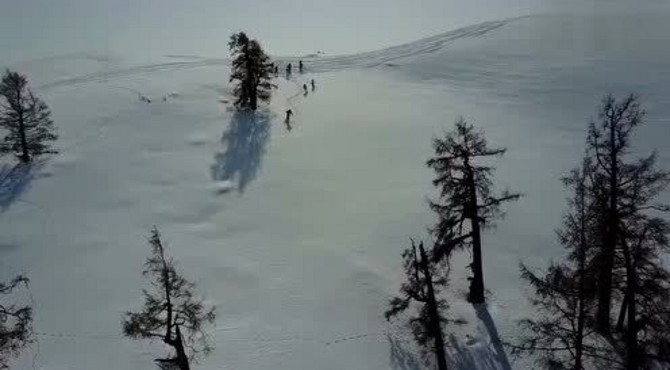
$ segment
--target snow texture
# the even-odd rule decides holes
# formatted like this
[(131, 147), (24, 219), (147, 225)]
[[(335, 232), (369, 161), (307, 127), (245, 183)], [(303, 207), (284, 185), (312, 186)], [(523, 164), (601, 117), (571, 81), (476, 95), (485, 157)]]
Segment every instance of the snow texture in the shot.
[[(305, 57), (306, 73), (279, 79), (279, 88), (270, 106), (253, 115), (231, 110), (227, 60), (176, 55), (155, 63), (127, 65), (122, 56), (72, 55), (63, 60), (44, 59), (11, 66), (28, 75), (37, 92), (51, 107), (59, 132), (58, 155), (28, 167), (6, 159), (0, 165), (0, 278), (27, 273), (35, 312), (36, 341), (15, 364), (18, 369), (83, 370), (102, 368), (113, 370), (155, 369), (152, 361), (164, 348), (158, 343), (131, 342), (121, 337), (120, 314), (142, 305), (142, 264), (149, 251), (146, 240), (150, 227), (157, 224), (185, 276), (195, 280), (208, 303), (218, 305), (217, 325), (209, 333), (216, 350), (194, 369), (421, 369), (425, 366), (404, 327), (384, 321), (383, 312), (401, 282), (400, 253), (411, 237), (424, 238), (434, 219), (425, 199), (433, 195), (432, 174), (424, 165), (431, 154), (431, 138), (451, 128), (458, 115), (484, 129), (491, 144), (510, 148), (497, 165), (497, 186), (526, 194), (519, 202), (508, 206), (507, 218), (484, 236), (484, 261), (489, 305), (474, 307), (465, 302), (465, 254), (458, 257), (447, 299), (451, 306), (450, 317), (467, 320), (467, 325), (447, 327), (452, 362), (457, 369), (491, 369), (530, 368), (529, 362), (508, 360), (501, 342), (515, 338), (517, 320), (529, 312), (517, 267), (520, 260), (538, 268), (562, 253), (553, 232), (560, 220), (566, 195), (558, 179), (579, 162), (584, 146), (586, 125), (604, 94), (638, 92), (649, 114), (635, 138), (635, 149), (642, 154), (657, 148), (662, 166), (670, 160), (667, 142), (670, 119), (670, 25), (667, 14), (634, 16), (535, 16), (487, 22), (388, 49), (354, 55)], [(316, 90), (303, 95), (301, 86), (315, 78)], [(295, 113), (288, 131), (283, 113), (290, 108)], [(298, 58), (278, 58), (284, 64)]]

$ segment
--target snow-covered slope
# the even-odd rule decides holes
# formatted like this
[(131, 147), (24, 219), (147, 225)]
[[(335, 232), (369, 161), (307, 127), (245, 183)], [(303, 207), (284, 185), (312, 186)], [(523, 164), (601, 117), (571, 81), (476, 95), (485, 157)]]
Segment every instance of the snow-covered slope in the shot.
[[(279, 57), (275, 58), (281, 63), (296, 63), (300, 60), (304, 60), (309, 66), (309, 72), (328, 72), (346, 69), (374, 67), (405, 57), (422, 55), (437, 51), (456, 40), (481, 36), (498, 28), (518, 18), (513, 18), (477, 24), (412, 42), (379, 50), (351, 55), (337, 56), (322, 56), (316, 55), (304, 57)], [(194, 56), (166, 55), (167, 59), (174, 59), (168, 62), (138, 65), (130, 67), (113, 68), (65, 78), (61, 77), (42, 86), (44, 88), (50, 88), (77, 85), (103, 81), (156, 72), (165, 72), (228, 64), (230, 60), (217, 58), (209, 58)], [(78, 55), (79, 60), (95, 60), (96, 55), (84, 55)], [(98, 59), (108, 60), (98, 55)]]
[[(308, 73), (281, 80), (271, 106), (252, 118), (229, 110), (228, 68), (224, 59), (178, 57), (154, 63), (130, 63), (122, 56), (76, 55), (11, 66), (26, 73), (52, 108), (61, 137), (58, 144), (61, 153), (29, 171), (14, 170), (8, 161), (0, 170), (0, 270), (3, 278), (22, 271), (30, 275), (37, 341), (19, 361), (16, 368), (57, 369), (154, 369), (152, 361), (159, 346), (125, 341), (120, 334), (120, 313), (141, 305), (141, 265), (149, 250), (145, 240), (150, 227), (158, 224), (185, 273), (197, 282), (210, 303), (218, 305), (217, 327), (210, 334), (216, 350), (195, 369), (414, 369), (422, 367), (405, 330), (383, 320), (384, 305), (400, 284), (400, 252), (411, 237), (426, 237), (425, 229), (434, 221), (425, 201), (432, 192), (430, 171), (423, 165), (431, 153), (430, 138), (449, 128), (459, 115), (484, 128), (491, 143), (510, 148), (496, 172), (499, 185), (523, 192), (526, 197), (508, 207), (508, 217), (485, 237), (485, 271), (491, 302), (487, 310), (465, 304), (463, 270), (456, 269), (448, 299), (453, 317), (467, 319), (468, 325), (450, 328), (453, 360), (459, 369), (505, 369), (511, 367), (494, 334), (509, 340), (516, 334), (515, 320), (528, 313), (517, 266), (520, 259), (538, 267), (561, 252), (552, 235), (563, 209), (563, 191), (558, 180), (581, 156), (586, 124), (604, 93), (639, 92), (650, 114), (636, 138), (639, 152), (659, 149), (662, 164), (670, 158), (667, 137), (670, 114), (670, 52), (667, 13), (632, 18), (612, 15), (597, 17), (535, 16), (484, 23), (392, 48), (350, 56), (305, 58)], [(297, 113), (291, 131), (282, 122), (284, 109), (291, 107)], [(317, 89), (303, 97), (301, 84), (315, 78)], [(139, 101), (138, 94), (153, 99), (151, 105)], [(513, 368), (526, 368), (525, 362), (511, 364)]]

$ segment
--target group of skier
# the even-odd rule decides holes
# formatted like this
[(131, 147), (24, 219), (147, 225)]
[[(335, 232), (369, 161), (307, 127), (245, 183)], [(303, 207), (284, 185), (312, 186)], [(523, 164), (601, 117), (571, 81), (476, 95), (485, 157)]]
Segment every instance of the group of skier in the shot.
[[(308, 86), (305, 82), (305, 84), (303, 84), (304, 97), (305, 96), (308, 94)], [(315, 80), (313, 79), (311, 79), (311, 90), (314, 91), (315, 89)]]
[[(292, 63), (288, 63), (285, 68), (286, 77), (288, 80), (292, 74)], [(304, 73), (304, 65), (302, 60), (299, 60), (298, 65), (298, 69), (300, 74)], [(278, 76), (278, 66), (274, 64), (274, 74)]]
[[(291, 128), (290, 121), (294, 113), (293, 113), (292, 109), (287, 109), (285, 113), (285, 119), (284, 121), (290, 131)], [(289, 79), (292, 73), (292, 64), (288, 63), (285, 68), (286, 74), (286, 78)], [(304, 83), (302, 86), (303, 90), (303, 96), (307, 96), (309, 92), (308, 84)], [(299, 60), (298, 67), (299, 73), (304, 73), (304, 65), (302, 60)], [(315, 91), (316, 87), (315, 79), (311, 79), (309, 83), (311, 86), (311, 92)], [(275, 75), (278, 75), (278, 66), (274, 65), (274, 71)]]

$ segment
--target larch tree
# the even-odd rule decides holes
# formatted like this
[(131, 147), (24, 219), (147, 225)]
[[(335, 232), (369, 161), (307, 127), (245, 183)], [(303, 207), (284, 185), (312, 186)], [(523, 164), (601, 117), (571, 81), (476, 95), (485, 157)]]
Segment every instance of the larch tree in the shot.
[(588, 187), (588, 179), (593, 166), (585, 160), (582, 167), (571, 171), (570, 175), (563, 179), (565, 185), (574, 193), (568, 201), (568, 212), (564, 215), (562, 226), (557, 232), (559, 241), (567, 250), (567, 255), (561, 262), (552, 262), (544, 275), (539, 275), (524, 265), (521, 265), (521, 276), (533, 287), (534, 294), (530, 301), (538, 314), (520, 321), (523, 332), (517, 343), (511, 345), (513, 354), (518, 355), (532, 353), (543, 368), (559, 370), (579, 370), (595, 368), (599, 365), (616, 365), (617, 356), (612, 356), (612, 350), (609, 345), (603, 346), (601, 338), (593, 329), (592, 323), (596, 307), (595, 272), (592, 266), (596, 249), (592, 243), (599, 229), (599, 204), (590, 197)]
[(28, 282), (27, 278), (23, 276), (18, 276), (8, 282), (4, 283), (0, 283), (0, 294), (3, 298), (0, 301), (0, 369), (8, 369), (10, 360), (19, 354), (22, 349), (31, 342), (32, 330), (32, 308), (28, 305), (22, 305), (14, 303), (7, 303), (8, 299), (4, 297), (12, 294), (20, 285), (27, 286)]
[(158, 230), (154, 228), (151, 232), (149, 242), (151, 246), (151, 256), (146, 259), (143, 275), (150, 278), (153, 291), (142, 290), (146, 300), (143, 309), (138, 312), (126, 312), (122, 322), (123, 334), (132, 339), (160, 339), (175, 351), (171, 357), (155, 359), (162, 369), (190, 370), (190, 362), (199, 353), (209, 354), (211, 347), (203, 330), (204, 325), (213, 323), (215, 319), (214, 307), (207, 308), (201, 299), (194, 298), (195, 285), (180, 275), (176, 268), (176, 263), (173, 258), (167, 256)]
[(418, 344), (428, 352), (433, 353), (439, 370), (446, 370), (447, 366), (444, 337), (442, 330), (446, 320), (440, 312), (448, 307), (445, 301), (437, 297), (441, 288), (447, 284), (445, 263), (436, 263), (428, 256), (421, 242), (418, 246), (412, 241), (411, 248), (406, 249), (402, 254), (403, 264), (406, 280), (402, 285), (400, 291), (400, 296), (393, 298), (390, 302), (390, 308), (384, 313), (387, 321), (412, 307), (416, 307), (416, 313), (410, 317), (408, 323)]
[(470, 265), (473, 275), (468, 296), (469, 301), (473, 303), (483, 303), (485, 299), (484, 274), (482, 259), (482, 249), (481, 232), (484, 227), (491, 226), (495, 219), (503, 215), (499, 207), (502, 203), (518, 199), (520, 195), (506, 191), (496, 197), (492, 190), (492, 167), (481, 162), (487, 158), (503, 155), (507, 149), (489, 148), (483, 134), (460, 118), (456, 123), (454, 131), (446, 133), (445, 137), (434, 139), (435, 156), (426, 163), (435, 171), (437, 177), (433, 180), (433, 184), (440, 189), (439, 199), (429, 204), (440, 219), (432, 231), (436, 239), (434, 259), (448, 258), (454, 250), (471, 248), (473, 259)]
[(621, 246), (622, 233), (620, 229), (624, 216), (621, 209), (622, 205), (622, 193), (630, 180), (629, 175), (633, 175), (635, 171), (623, 161), (629, 147), (633, 129), (641, 123), (644, 113), (634, 95), (630, 95), (618, 102), (611, 94), (604, 99), (598, 115), (599, 122), (592, 122), (589, 126), (587, 141), (587, 151), (596, 167), (593, 183), (597, 181), (598, 186), (593, 187), (598, 193), (593, 196), (603, 199), (603, 224), (601, 229), (600, 252), (597, 260), (598, 276), (598, 306), (596, 318), (596, 324), (599, 331), (605, 334), (609, 333), (611, 328), (611, 311), (613, 295), (616, 254), (617, 248)]
[(28, 86), (27, 78), (19, 73), (7, 70), (0, 83), (0, 126), (8, 131), (0, 148), (3, 152), (16, 154), (21, 161), (29, 162), (33, 157), (48, 153), (54, 153), (53, 149), (49, 146), (49, 142), (57, 139), (53, 123), (50, 117), (51, 113), (47, 105), (42, 100), (35, 96)]
[(620, 234), (619, 243), (615, 252), (615, 266), (622, 264), (623, 279), (616, 285), (619, 291), (618, 297), (622, 297), (615, 332), (621, 343), (621, 356), (625, 358), (627, 370), (650, 368), (656, 361), (670, 366), (670, 309), (668, 305), (670, 301), (670, 273), (666, 268), (670, 250), (670, 224), (664, 216), (670, 209), (668, 205), (656, 202), (656, 198), (665, 190), (670, 182), (670, 173), (655, 169), (656, 157), (653, 153), (648, 157), (621, 166), (622, 174), (627, 183), (620, 188), (618, 214), (621, 219), (618, 230)]
[[(626, 278), (622, 293), (624, 297), (621, 303), (616, 335), (621, 343), (620, 354), (625, 360), (626, 370), (654, 368), (655, 363), (670, 366), (670, 309), (667, 304), (670, 300), (670, 274), (665, 267), (664, 256), (667, 261), (669, 225), (666, 220), (659, 218), (648, 218), (629, 223), (621, 229), (625, 237), (623, 250)], [(658, 252), (665, 250), (665, 256)]]
[(235, 105), (238, 109), (250, 109), (254, 112), (258, 107), (258, 101), (269, 102), (271, 98), (272, 89), (277, 87), (272, 82), (273, 73), (275, 68), (268, 55), (266, 55), (258, 41), (250, 39), (243, 31), (232, 35), (228, 44), (231, 53), (232, 61), (232, 69), (230, 77), (230, 82), (235, 82), (233, 93), (236, 96)]
[[(552, 360), (556, 368), (589, 369), (607, 368), (633, 370), (667, 367), (670, 363), (670, 273), (667, 268), (670, 226), (666, 216), (670, 206), (656, 201), (670, 183), (670, 173), (657, 169), (655, 152), (640, 159), (630, 159), (632, 130), (642, 122), (644, 113), (633, 94), (619, 101), (607, 95), (600, 110), (601, 125), (590, 124), (585, 163), (579, 179), (574, 172), (569, 183), (576, 195), (571, 204), (571, 212), (564, 222), (561, 241), (571, 251), (566, 262), (552, 264), (546, 276), (540, 278), (523, 268), (522, 274), (536, 290), (534, 302), (546, 315), (536, 320), (526, 320), (524, 324), (531, 334), (521, 341), (521, 349), (542, 352), (544, 359)], [(612, 307), (618, 307), (617, 321), (613, 322)]]
[[(592, 197), (602, 200), (602, 225), (598, 242), (599, 252), (596, 258), (598, 302), (598, 308), (595, 320), (597, 330), (618, 346), (621, 357), (625, 359), (625, 368), (629, 370), (647, 368), (656, 360), (669, 364), (670, 312), (666, 304), (670, 296), (670, 276), (663, 261), (667, 259), (670, 249), (668, 238), (670, 227), (664, 214), (670, 211), (670, 207), (656, 200), (670, 182), (670, 173), (656, 169), (656, 153), (633, 160), (630, 155), (634, 129), (643, 123), (645, 113), (635, 95), (631, 94), (619, 100), (609, 94), (604, 98), (599, 111), (599, 123), (590, 123), (586, 148), (595, 166), (591, 187)], [(616, 322), (612, 324), (613, 310), (617, 305), (619, 309)]]

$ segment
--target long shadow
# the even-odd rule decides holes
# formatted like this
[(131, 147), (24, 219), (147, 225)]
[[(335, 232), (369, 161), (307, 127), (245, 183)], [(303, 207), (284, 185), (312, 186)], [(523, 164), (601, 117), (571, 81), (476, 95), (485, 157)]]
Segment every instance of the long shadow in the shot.
[(0, 168), (0, 212), (4, 212), (17, 200), (23, 192), (27, 190), (34, 176), (37, 165), (32, 163), (18, 163), (16, 164), (3, 164)]
[(487, 330), (497, 361), (502, 367), (505, 370), (511, 370), (511, 367), (501, 339), (494, 321), (488, 311), (486, 304), (476, 304), (475, 308), (477, 316), (484, 325)]
[(236, 111), (227, 129), (223, 134), (221, 140), (224, 147), (224, 151), (214, 154), (215, 163), (211, 167), (212, 176), (215, 181), (229, 181), (235, 184), (239, 193), (243, 193), (250, 182), (256, 178), (270, 137), (270, 118), (268, 112)]
[(390, 335), (386, 335), (390, 346), (390, 362), (391, 368), (398, 370), (422, 370), (421, 362), (412, 351), (406, 348), (399, 340), (394, 338)]
[(464, 345), (458, 341), (455, 337), (451, 336), (450, 341), (453, 353), (453, 357), (456, 369), (463, 370), (511, 370), (511, 367), (495, 324), (487, 309), (486, 304), (475, 304), (474, 307), (479, 320), (488, 334), (488, 338), (482, 338), (483, 342), (472, 345)]

